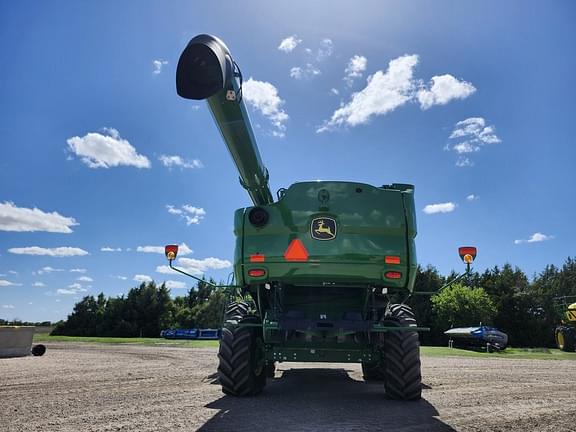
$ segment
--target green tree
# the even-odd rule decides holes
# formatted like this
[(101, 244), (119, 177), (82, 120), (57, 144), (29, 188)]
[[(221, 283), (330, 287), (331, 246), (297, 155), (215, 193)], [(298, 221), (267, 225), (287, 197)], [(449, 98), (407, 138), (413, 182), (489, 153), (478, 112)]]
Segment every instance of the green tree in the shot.
[(440, 329), (445, 330), (452, 327), (469, 326), (491, 323), (497, 312), (496, 306), (483, 288), (470, 288), (457, 283), (444, 289), (439, 293), (432, 297), (432, 307), (435, 314), (435, 320), (436, 324)]
[[(423, 345), (436, 345), (442, 343), (442, 332), (434, 326), (432, 306), (431, 299), (431, 295), (421, 294), (412, 296), (410, 300), (410, 305), (414, 311), (417, 322), (419, 326), (431, 328), (430, 332), (424, 332), (420, 333), (420, 340)], [(425, 292), (436, 293), (444, 285), (445, 280), (434, 266), (428, 265), (425, 270), (420, 266), (417, 267), (417, 271), (414, 290), (420, 292)]]

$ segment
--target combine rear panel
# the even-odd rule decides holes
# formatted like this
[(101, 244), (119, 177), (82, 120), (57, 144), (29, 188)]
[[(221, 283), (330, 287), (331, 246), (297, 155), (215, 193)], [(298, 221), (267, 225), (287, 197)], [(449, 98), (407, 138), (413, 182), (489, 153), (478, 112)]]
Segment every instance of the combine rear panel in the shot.
[(279, 201), (270, 205), (258, 207), (268, 214), (268, 221), (264, 224), (251, 222), (249, 216), (256, 208), (239, 209), (236, 214), (235, 232), (237, 236), (236, 270), (237, 280), (245, 284), (256, 284), (264, 282), (278, 282), (325, 286), (329, 284), (386, 287), (412, 290), (416, 268), (414, 240), (416, 233), (414, 210), (413, 189), (412, 185), (392, 185), (379, 188), (364, 184), (347, 182), (320, 182), (296, 183), (283, 193)]

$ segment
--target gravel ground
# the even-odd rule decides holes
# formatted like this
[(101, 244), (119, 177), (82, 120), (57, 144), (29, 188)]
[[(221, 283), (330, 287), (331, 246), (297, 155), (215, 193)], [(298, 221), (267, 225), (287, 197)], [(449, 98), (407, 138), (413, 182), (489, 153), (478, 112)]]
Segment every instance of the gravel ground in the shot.
[(0, 359), (0, 431), (172, 431), (380, 431), (576, 431), (576, 361), (560, 361), (423, 357), (422, 364), (424, 392), (420, 402), (401, 402), (386, 400), (382, 385), (363, 382), (359, 364), (280, 364), (274, 379), (270, 379), (263, 394), (253, 398), (235, 398), (223, 395), (215, 378), (217, 362), (215, 349), (92, 344), (50, 343), (45, 357)]

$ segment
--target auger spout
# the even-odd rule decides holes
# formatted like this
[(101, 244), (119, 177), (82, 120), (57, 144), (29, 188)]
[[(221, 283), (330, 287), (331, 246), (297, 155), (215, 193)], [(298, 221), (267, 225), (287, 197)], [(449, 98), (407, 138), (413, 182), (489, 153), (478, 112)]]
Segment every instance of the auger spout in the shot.
[(177, 93), (183, 98), (198, 100), (206, 99), (212, 114), (238, 170), (241, 184), (248, 192), (255, 205), (264, 205), (273, 203), (273, 199), (268, 183), (269, 174), (262, 162), (245, 105), (242, 99), (242, 79), (240, 71), (225, 44), (214, 36), (202, 34), (192, 38), (181, 55), (178, 63), (176, 78)]

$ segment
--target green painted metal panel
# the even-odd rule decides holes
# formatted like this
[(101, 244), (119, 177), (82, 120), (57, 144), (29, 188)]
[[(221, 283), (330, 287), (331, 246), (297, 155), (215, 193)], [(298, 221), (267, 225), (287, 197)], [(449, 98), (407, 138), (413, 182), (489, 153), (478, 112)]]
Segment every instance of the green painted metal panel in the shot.
[[(362, 183), (321, 181), (296, 183), (284, 192), (278, 202), (263, 207), (269, 214), (269, 222), (263, 227), (255, 227), (246, 220), (250, 208), (244, 210), (244, 221), (237, 212), (235, 219), (235, 231), (237, 235), (236, 260), (237, 274), (242, 274), (244, 283), (260, 283), (266, 281), (282, 281), (287, 283), (304, 284), (340, 283), (345, 284), (372, 284), (400, 288), (412, 289), (416, 265), (414, 239), (416, 232), (414, 212), (413, 187), (409, 185), (395, 185), (384, 187), (376, 187)], [(328, 240), (316, 239), (313, 234), (313, 221), (321, 218), (332, 219), (335, 223), (334, 238)], [(294, 239), (300, 240), (309, 254), (306, 261), (288, 261), (285, 256), (288, 247)], [(247, 271), (254, 268), (264, 268), (268, 275), (263, 278), (250, 278)], [(400, 272), (403, 276), (399, 279), (387, 279), (384, 274), (389, 271)], [(386, 264), (385, 256), (399, 257), (401, 264)], [(262, 256), (263, 261), (251, 262), (251, 256)]]

